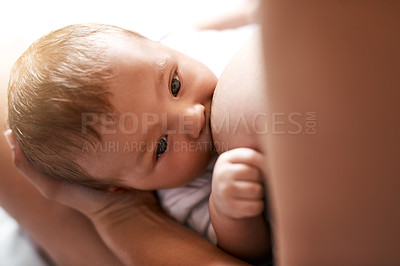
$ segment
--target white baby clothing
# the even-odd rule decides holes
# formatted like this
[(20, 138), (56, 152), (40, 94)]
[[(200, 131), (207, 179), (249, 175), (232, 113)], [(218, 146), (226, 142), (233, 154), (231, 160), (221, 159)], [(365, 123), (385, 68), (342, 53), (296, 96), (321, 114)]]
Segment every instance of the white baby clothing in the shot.
[(201, 235), (212, 243), (216, 245), (216, 236), (210, 221), (209, 210), (209, 198), (211, 191), (211, 187), (212, 173), (216, 158), (210, 162), (205, 171), (201, 174), (193, 181), (187, 185), (182, 187), (167, 189), (162, 189), (157, 191), (160, 203), (165, 212), (180, 223), (188, 227)]

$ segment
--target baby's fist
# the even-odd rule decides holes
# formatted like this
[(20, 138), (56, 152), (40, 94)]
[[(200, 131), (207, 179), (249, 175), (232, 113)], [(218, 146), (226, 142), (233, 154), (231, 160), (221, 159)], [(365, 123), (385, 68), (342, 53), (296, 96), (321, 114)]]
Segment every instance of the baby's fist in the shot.
[(212, 194), (210, 200), (210, 207), (215, 209), (217, 213), (233, 219), (237, 219), (254, 217), (261, 214), (264, 208), (264, 196), (263, 177), (261, 172), (262, 166), (265, 162), (263, 154), (248, 148), (237, 148), (221, 154), (216, 163), (214, 168), (212, 184)]

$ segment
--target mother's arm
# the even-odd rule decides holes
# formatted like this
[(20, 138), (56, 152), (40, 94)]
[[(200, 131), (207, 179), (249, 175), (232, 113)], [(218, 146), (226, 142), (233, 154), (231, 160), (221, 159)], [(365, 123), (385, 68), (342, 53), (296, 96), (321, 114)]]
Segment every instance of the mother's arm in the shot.
[(87, 265), (88, 261), (95, 265), (121, 265), (119, 259), (112, 253), (99, 236), (90, 220), (77, 211), (70, 208), (47, 199), (15, 168), (12, 158), (10, 150), (2, 134), (0, 137), (0, 168), (2, 172), (0, 178), (0, 206), (16, 219), (23, 230), (28, 233), (33, 240), (49, 255), (52, 261), (59, 265)]
[[(244, 265), (244, 263), (228, 255), (203, 239), (196, 234), (173, 221), (161, 211), (152, 192), (130, 192), (108, 193), (69, 183), (57, 181), (39, 173), (30, 164), (10, 134), (16, 165), (41, 191), (46, 197), (76, 209), (88, 216), (95, 226), (99, 234), (108, 246), (125, 265), (151, 265), (155, 264), (176, 265), (193, 265), (197, 264), (208, 265)], [(102, 252), (97, 254), (102, 257)], [(114, 265), (112, 262), (107, 265)]]
[[(296, 135), (286, 134), (280, 135), (269, 134), (266, 138), (270, 173), (268, 177), (272, 197), (277, 239), (277, 257), (281, 265), (400, 265), (400, 226), (400, 173), (399, 169), (400, 147), (400, 89), (400, 37), (398, 29), (400, 22), (400, 1), (328, 1), (309, 0), (305, 1), (289, 0), (275, 1), (263, 1), (264, 42), (267, 70), (268, 113), (278, 112), (283, 113), (298, 112), (305, 116), (303, 131)], [(307, 112), (316, 112), (316, 116), (307, 116)], [(317, 131), (313, 136), (315, 124)]]

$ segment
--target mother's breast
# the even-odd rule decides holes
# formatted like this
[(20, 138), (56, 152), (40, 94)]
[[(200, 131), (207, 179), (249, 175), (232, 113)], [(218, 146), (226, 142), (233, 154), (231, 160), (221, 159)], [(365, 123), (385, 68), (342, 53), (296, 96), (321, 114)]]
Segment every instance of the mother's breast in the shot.
[(259, 144), (259, 135), (267, 132), (267, 118), (265, 102), (266, 102), (263, 73), (263, 64), (260, 46), (261, 45), (259, 35), (255, 34), (237, 53), (230, 62), (222, 74), (219, 80), (214, 93), (211, 114), (211, 126), (214, 143), (218, 153), (240, 147), (246, 147), (255, 149), (261, 151), (262, 145)]

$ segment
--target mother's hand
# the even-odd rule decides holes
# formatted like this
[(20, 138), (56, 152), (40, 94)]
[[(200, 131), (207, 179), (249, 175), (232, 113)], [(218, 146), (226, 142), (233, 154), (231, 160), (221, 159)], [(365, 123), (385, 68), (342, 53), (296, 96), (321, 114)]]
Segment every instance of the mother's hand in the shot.
[(73, 208), (81, 212), (91, 219), (102, 239), (124, 265), (157, 265), (161, 263), (168, 265), (245, 265), (245, 263), (230, 256), (206, 241), (190, 230), (178, 224), (172, 220), (160, 209), (153, 192), (135, 191), (107, 192), (93, 189), (69, 182), (57, 180), (39, 172), (30, 164), (10, 131), (5, 133), (13, 152), (15, 165), (42, 193), (46, 197)]
[[(126, 218), (130, 215), (134, 214), (132, 210), (142, 205), (157, 206), (157, 202), (153, 193), (149, 192), (134, 190), (136, 191), (129, 191), (107, 192), (94, 189), (70, 182), (57, 180), (40, 172), (31, 165), (18, 143), (9, 129), (5, 135), (13, 152), (14, 162), (19, 171), (23, 173), (26, 178), (32, 182), (45, 197), (73, 208), (83, 213), (94, 222), (105, 217), (111, 216), (118, 220)], [(109, 221), (113, 223), (118, 221)]]
[[(150, 230), (144, 222), (144, 217), (150, 213), (155, 214), (154, 217), (164, 217), (158, 205), (156, 198), (152, 192), (136, 191), (130, 191), (108, 192), (94, 189), (70, 182), (57, 180), (40, 172), (30, 163), (10, 130), (5, 133), (5, 135), (13, 152), (14, 162), (19, 170), (46, 198), (65, 205), (81, 212), (91, 220), (96, 228), (98, 233), (102, 239), (123, 264), (145, 263), (149, 262), (149, 257), (145, 255), (141, 256), (142, 250), (140, 246), (148, 236)], [(132, 235), (137, 237), (133, 240)], [(132, 230), (132, 228), (137, 228), (137, 230)]]

